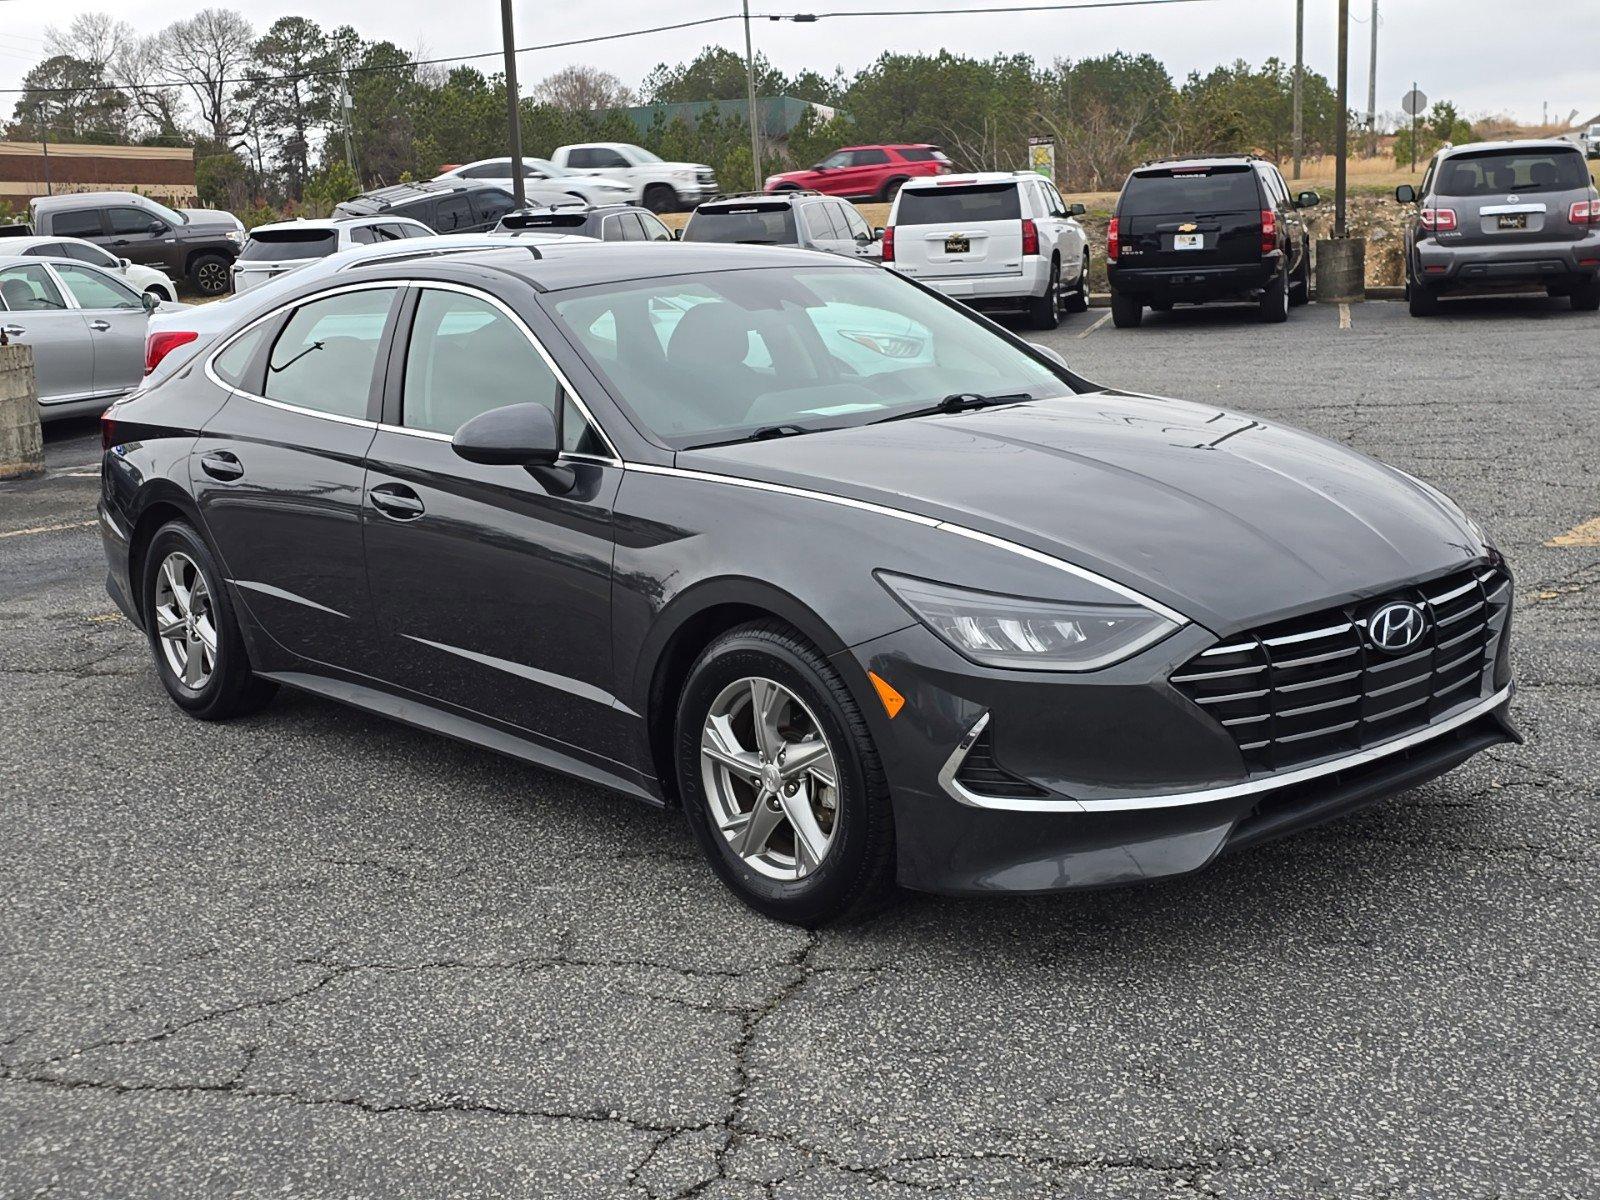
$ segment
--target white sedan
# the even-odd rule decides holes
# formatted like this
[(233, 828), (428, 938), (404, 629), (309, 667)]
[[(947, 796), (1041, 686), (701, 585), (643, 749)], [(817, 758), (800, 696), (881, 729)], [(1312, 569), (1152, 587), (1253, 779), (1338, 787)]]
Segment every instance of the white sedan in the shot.
[(158, 269), (117, 257), (90, 241), (73, 237), (34, 236), (8, 237), (0, 242), (0, 252), (38, 258), (73, 259), (118, 275), (135, 291), (152, 294), (159, 301), (176, 302), (175, 288), (170, 278)]
[[(522, 162), (524, 179), (547, 187), (556, 187), (593, 205), (639, 202), (638, 188), (620, 180), (576, 174), (541, 158), (523, 157)], [(511, 161), (508, 156), (453, 166), (438, 176), (435, 180), (467, 179), (490, 184), (512, 190)]]

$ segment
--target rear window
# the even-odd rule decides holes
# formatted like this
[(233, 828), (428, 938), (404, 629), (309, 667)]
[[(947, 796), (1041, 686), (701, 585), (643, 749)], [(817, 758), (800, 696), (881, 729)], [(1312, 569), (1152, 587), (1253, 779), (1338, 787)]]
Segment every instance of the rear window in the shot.
[(1582, 155), (1578, 151), (1513, 149), (1467, 153), (1451, 156), (1441, 166), (1435, 190), (1440, 195), (1465, 197), (1528, 192), (1562, 191), (1587, 188), (1589, 180)]
[(906, 188), (900, 193), (896, 223), (904, 225), (967, 223), (994, 221), (1019, 220), (1021, 215), (1018, 187), (1014, 182), (992, 184)]
[(768, 204), (716, 209), (700, 208), (691, 218), (682, 237), (685, 242), (711, 242), (768, 245), (792, 245), (798, 240), (793, 209), (789, 204)]
[(337, 235), (335, 230), (313, 228), (257, 231), (249, 237), (239, 256), (242, 261), (285, 261), (326, 256), (336, 249)]
[(909, 148), (902, 148), (898, 152), (904, 160), (917, 162), (926, 161), (933, 161), (946, 163), (950, 161), (942, 151), (936, 148), (928, 147), (913, 147)]
[(1134, 174), (1126, 184), (1118, 206), (1119, 216), (1131, 216), (1175, 214), (1195, 214), (1260, 210), (1262, 203), (1254, 171), (1245, 165), (1191, 170), (1180, 169)]

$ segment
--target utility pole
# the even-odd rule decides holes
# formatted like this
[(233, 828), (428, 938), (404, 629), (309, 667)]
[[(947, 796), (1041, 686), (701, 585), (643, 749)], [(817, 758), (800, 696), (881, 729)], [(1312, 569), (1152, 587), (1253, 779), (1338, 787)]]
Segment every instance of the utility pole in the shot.
[(1292, 102), (1293, 118), (1293, 177), (1297, 179), (1301, 176), (1301, 164), (1303, 148), (1302, 127), (1302, 89), (1304, 33), (1304, 0), (1296, 0), (1295, 70), (1293, 80)]
[(748, 0), (742, 0), (744, 31), (746, 46), (747, 86), (747, 117), (750, 129), (753, 181), (753, 190), (760, 191), (763, 181), (761, 163), (760, 133), (757, 113), (753, 53), (749, 5)]
[(1375, 120), (1379, 13), (1378, 8), (1379, 0), (1372, 0), (1370, 22), (1369, 81), (1367, 105), (1367, 153), (1369, 157), (1376, 156), (1377, 137)]
[(513, 197), (517, 208), (523, 208), (526, 203), (521, 141), (519, 93), (516, 70), (512, 0), (501, 0), (505, 69), (505, 84), (508, 113), (508, 127)]
[(1339, 0), (1338, 6), (1336, 132), (1335, 199), (1335, 219), (1333, 238), (1338, 239), (1346, 238), (1346, 185), (1348, 141), (1348, 82), (1349, 0)]
[(359, 176), (356, 169), (351, 129), (351, 116), (353, 105), (353, 100), (349, 91), (347, 78), (342, 83), (338, 102), (340, 107), (341, 121), (347, 166), (359, 185)]

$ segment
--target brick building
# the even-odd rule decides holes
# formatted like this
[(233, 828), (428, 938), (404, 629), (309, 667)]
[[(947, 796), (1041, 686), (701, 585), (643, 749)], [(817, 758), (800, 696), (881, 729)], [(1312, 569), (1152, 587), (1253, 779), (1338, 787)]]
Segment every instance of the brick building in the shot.
[(50, 194), (104, 190), (136, 191), (173, 206), (192, 206), (197, 203), (194, 152), (189, 148), (0, 141), (0, 209), (25, 210), (29, 199)]

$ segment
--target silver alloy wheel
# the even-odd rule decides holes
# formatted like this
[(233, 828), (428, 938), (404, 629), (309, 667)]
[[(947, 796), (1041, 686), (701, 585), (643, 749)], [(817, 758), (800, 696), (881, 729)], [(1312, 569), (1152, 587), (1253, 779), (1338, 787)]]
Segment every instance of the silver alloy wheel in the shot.
[(162, 653), (171, 672), (186, 688), (198, 692), (207, 685), (216, 666), (217, 650), (217, 633), (209, 588), (197, 564), (185, 553), (173, 550), (161, 564), (156, 583), (153, 607), (157, 633)]
[(218, 294), (227, 288), (229, 277), (228, 268), (220, 262), (213, 260), (201, 263), (196, 272), (197, 283), (200, 290), (206, 294)]
[(735, 853), (750, 867), (769, 878), (786, 881), (802, 880), (816, 870), (826, 857), (838, 829), (838, 782), (834, 752), (813, 713), (792, 691), (770, 679), (749, 676), (730, 683), (714, 700), (704, 723), (701, 741), (702, 782), (712, 819)]

